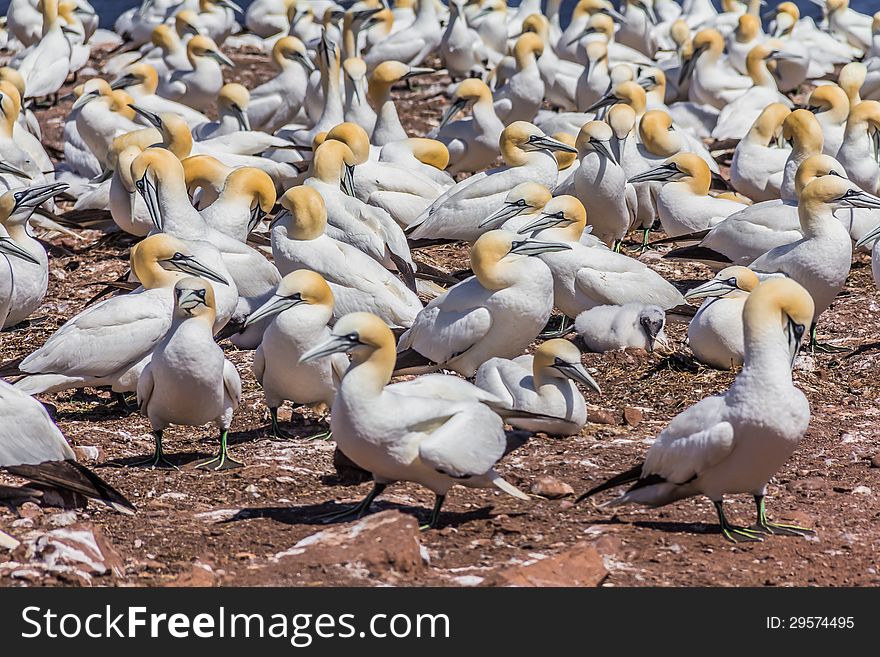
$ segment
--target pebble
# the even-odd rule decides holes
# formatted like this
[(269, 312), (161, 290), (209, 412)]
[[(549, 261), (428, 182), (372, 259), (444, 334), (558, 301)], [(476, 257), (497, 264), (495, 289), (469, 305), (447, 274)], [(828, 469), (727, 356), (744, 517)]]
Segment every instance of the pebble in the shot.
[(872, 490), (869, 486), (860, 485), (853, 489), (852, 492), (854, 494), (869, 496), (873, 494)]
[(613, 414), (606, 410), (598, 409), (588, 409), (587, 420), (592, 423), (611, 425), (616, 425), (617, 422)]
[(24, 502), (18, 509), (19, 517), (33, 519), (38, 518), (43, 515), (43, 512), (39, 505), (32, 502)]
[(634, 428), (640, 424), (643, 418), (643, 413), (640, 409), (633, 407), (625, 407), (623, 414), (624, 420), (626, 424)]
[(535, 480), (532, 484), (530, 489), (532, 494), (551, 499), (559, 499), (573, 495), (574, 493), (572, 486), (551, 476), (542, 476)]
[(872, 468), (880, 468), (880, 452), (879, 452), (873, 456), (870, 461), (870, 464)]

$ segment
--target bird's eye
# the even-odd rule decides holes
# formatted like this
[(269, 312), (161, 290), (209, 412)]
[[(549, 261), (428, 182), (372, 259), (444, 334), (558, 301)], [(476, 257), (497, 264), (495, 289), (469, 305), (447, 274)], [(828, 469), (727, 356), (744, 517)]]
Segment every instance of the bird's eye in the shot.
[(520, 207), (524, 207), (526, 206), (526, 202), (525, 199), (518, 199), (515, 204), (516, 206)]
[(359, 337), (357, 333), (356, 332), (352, 332), (346, 336), (347, 340), (353, 343), (359, 342)]
[(737, 279), (734, 277), (730, 277), (732, 278), (727, 279), (726, 283), (730, 286), (735, 288), (738, 287)]

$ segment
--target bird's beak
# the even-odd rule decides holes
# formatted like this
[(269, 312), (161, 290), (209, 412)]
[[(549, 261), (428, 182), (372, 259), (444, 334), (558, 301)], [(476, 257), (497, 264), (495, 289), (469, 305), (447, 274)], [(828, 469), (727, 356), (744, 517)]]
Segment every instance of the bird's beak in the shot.
[(684, 294), (684, 299), (693, 299), (715, 297), (722, 297), (739, 288), (730, 285), (727, 281), (712, 279), (707, 282), (693, 288)]
[(126, 74), (113, 81), (110, 85), (111, 89), (115, 90), (122, 89), (131, 85), (135, 84), (138, 80), (134, 75), (130, 74)]
[(189, 312), (196, 307), (200, 305), (207, 305), (205, 299), (194, 290), (182, 290), (182, 292), (177, 298), (177, 306)]
[(609, 92), (585, 110), (585, 113), (594, 113), (603, 108), (616, 104), (619, 100), (613, 92)]
[(577, 154), (577, 149), (553, 138), (546, 135), (537, 135), (530, 138), (528, 143), (538, 149), (548, 149), (552, 151), (567, 152)]
[(269, 228), (271, 229), (275, 227), (279, 222), (286, 218), (291, 216), (290, 211), (283, 207), (275, 216), (270, 223)]
[(348, 336), (339, 336), (331, 335), (330, 339), (310, 350), (300, 357), (299, 363), (303, 363), (337, 353), (345, 353), (358, 344), (351, 341)]
[(426, 67), (410, 67), (406, 74), (404, 75), (402, 79), (407, 79), (412, 78), (418, 76), (431, 74), (435, 72), (435, 69)]
[(0, 172), (10, 174), (22, 178), (29, 180), (33, 180), (32, 179), (31, 175), (9, 164), (4, 162), (0, 162)]
[(244, 14), (244, 10), (237, 4), (231, 0), (217, 0), (216, 4), (229, 9), (240, 14)]
[(162, 231), (162, 221), (161, 212), (158, 199), (158, 188), (149, 178), (145, 172), (143, 177), (135, 183), (136, 190), (140, 193), (144, 200), (153, 223), (156, 230)]
[(249, 315), (244, 323), (243, 327), (245, 328), (255, 323), (278, 314), (304, 302), (301, 298), (295, 297), (284, 297), (276, 294), (271, 297), (268, 301)]
[(655, 344), (659, 335), (663, 329), (663, 325), (652, 322), (647, 322), (645, 323), (640, 323), (643, 330), (648, 338), (648, 352), (653, 352)]
[(600, 13), (604, 13), (610, 16), (614, 19), (619, 22), (625, 21), (625, 17), (615, 9), (611, 7), (600, 9)]
[(205, 54), (216, 61), (221, 65), (224, 65), (234, 69), (235, 63), (224, 54), (217, 50), (208, 50)]
[(365, 21), (384, 10), (384, 5), (379, 7), (373, 8), (352, 12), (352, 16), (355, 21), (361, 22)]
[(694, 50), (689, 59), (682, 63), (679, 73), (678, 81), (680, 85), (692, 75), (698, 59), (701, 54), (706, 50), (707, 46), (700, 46)]
[(659, 166), (634, 176), (627, 180), (628, 183), (637, 183), (653, 181), (666, 182), (671, 180), (681, 173), (678, 169), (675, 164), (669, 163)]
[(872, 242), (876, 240), (880, 235), (880, 224), (872, 230), (865, 234), (855, 245), (856, 249), (864, 245)]
[(863, 191), (855, 189), (850, 189), (839, 199), (847, 206), (855, 208), (880, 209), (880, 198)]
[(590, 143), (594, 150), (598, 152), (608, 159), (612, 161), (615, 165), (619, 164), (616, 157), (612, 151), (609, 142), (605, 141), (590, 139)]
[(573, 38), (568, 41), (565, 45), (570, 45), (578, 41), (588, 35), (596, 31), (594, 27), (587, 27)]
[(438, 130), (439, 130), (446, 126), (457, 113), (465, 107), (468, 101), (462, 98), (456, 98), (444, 113), (438, 126)]
[(788, 343), (790, 354), (790, 367), (793, 368), (800, 348), (803, 337), (803, 331), (798, 331), (796, 327), (798, 326), (789, 316), (788, 321)]
[(308, 57), (304, 54), (295, 50), (290, 56), (291, 59), (300, 63), (306, 70), (309, 75), (314, 71), (316, 67)]
[(346, 163), (343, 170), (343, 174), (341, 182), (341, 187), (344, 193), (355, 198), (354, 183), (353, 176), (355, 167)]
[(238, 123), (242, 131), (250, 131), (251, 127), (247, 113), (238, 104), (232, 103), (231, 108), (232, 112)]
[(172, 268), (184, 273), (190, 274), (197, 277), (205, 278), (224, 285), (228, 285), (228, 281), (222, 276), (193, 257), (178, 253), (171, 258), (164, 261)]
[(37, 260), (26, 251), (20, 247), (9, 237), (0, 237), (0, 254), (2, 254), (18, 258), (35, 264), (39, 264), (38, 260)]
[(161, 130), (162, 126), (162, 121), (158, 114), (152, 112), (142, 108), (134, 104), (127, 105), (137, 114), (143, 117), (149, 124)]
[(552, 366), (570, 379), (596, 391), (597, 393), (601, 394), (601, 388), (581, 363), (573, 363), (563, 362)]
[(555, 227), (563, 223), (568, 221), (562, 213), (557, 213), (551, 214), (541, 213), (536, 219), (520, 228), (517, 232), (520, 234), (532, 233), (549, 228)]
[(509, 252), (526, 256), (535, 256), (547, 253), (571, 250), (571, 246), (567, 244), (555, 242), (547, 242), (529, 239), (521, 240), (513, 243)]
[(491, 225), (502, 224), (508, 220), (519, 215), (529, 209), (531, 209), (529, 205), (514, 203), (504, 203), (501, 207), (483, 220), (477, 227), (481, 229)]
[(31, 186), (25, 190), (18, 191), (14, 193), (15, 203), (12, 211), (13, 213), (22, 208), (26, 208), (31, 211), (42, 203), (67, 189), (70, 186), (66, 183), (61, 182), (44, 185)]
[(84, 105), (98, 97), (99, 93), (96, 91), (92, 91), (94, 92), (83, 93), (73, 104), (71, 109), (75, 109)]

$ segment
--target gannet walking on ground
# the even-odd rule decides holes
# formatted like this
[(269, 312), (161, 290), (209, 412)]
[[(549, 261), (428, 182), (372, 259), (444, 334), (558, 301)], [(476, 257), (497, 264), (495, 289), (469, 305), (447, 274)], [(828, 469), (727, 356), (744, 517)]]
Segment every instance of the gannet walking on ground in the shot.
[(312, 187), (300, 186), (287, 191), (279, 200), (284, 210), (277, 215), (272, 223), (271, 236), (273, 258), (281, 273), (285, 275), (300, 269), (309, 269), (321, 275), (331, 287), (334, 300), (334, 315), (336, 319), (351, 312), (363, 311), (375, 314), (392, 327), (409, 327), (422, 307), (419, 297), (400, 280), (375, 260), (350, 244), (333, 239), (325, 233), (327, 222), (327, 209), (321, 194)]
[(497, 230), (485, 233), (473, 244), (470, 256), (474, 276), (452, 287), (444, 294), (431, 301), (418, 315), (412, 325), (400, 338), (397, 369), (413, 373), (435, 371), (439, 369), (453, 370), (467, 377), (473, 376), (480, 365), (491, 357), (510, 357), (518, 355), (537, 336), (547, 323), (553, 307), (552, 293), (553, 279), (547, 266), (533, 256), (571, 249), (569, 245), (531, 239), (522, 239), (514, 233)]
[[(765, 513), (765, 498), (768, 481), (793, 453), (809, 426), (810, 411), (806, 396), (793, 385), (791, 369), (815, 310), (809, 293), (792, 280), (768, 280), (753, 291), (743, 310), (745, 357), (743, 369), (729, 390), (721, 395), (707, 397), (674, 418), (649, 449), (644, 462), (584, 493), (578, 501), (602, 491), (629, 483), (633, 484), (626, 493), (603, 506), (615, 506), (634, 503), (654, 508), (700, 494), (708, 496), (715, 506), (722, 534), (732, 542), (761, 540), (761, 534), (804, 535), (813, 533), (803, 528), (769, 522)], [(724, 494), (747, 493), (753, 494), (757, 508), (757, 522), (751, 529), (730, 524), (723, 510)]]
[(228, 433), (232, 417), (241, 399), (241, 380), (233, 364), (225, 358), (223, 351), (214, 341), (215, 302), (211, 284), (199, 278), (187, 277), (177, 282), (173, 288), (174, 304), (173, 319), (167, 333), (153, 350), (150, 360), (138, 380), (137, 389), (138, 403), (142, 413), (149, 419), (155, 441), (155, 454), (147, 463), (152, 467), (176, 467), (165, 458), (162, 446), (163, 431), (171, 424), (199, 426), (212, 421), (220, 431), (220, 451), (216, 457), (200, 462), (197, 467), (224, 470), (243, 466), (228, 455)]
[(92, 471), (76, 461), (76, 455), (45, 409), (38, 401), (16, 389), (7, 382), (0, 380), (0, 470), (39, 484), (40, 488), (23, 487), (18, 491), (31, 495), (33, 500), (38, 502), (44, 496), (44, 487), (71, 491), (77, 495), (97, 500), (126, 515), (135, 513), (135, 507), (118, 491)]
[(127, 392), (136, 390), (137, 379), (153, 348), (162, 338), (170, 325), (173, 302), (172, 287), (184, 274), (203, 276), (222, 283), (225, 279), (194, 258), (185, 243), (163, 234), (146, 239), (131, 250), (131, 267), (143, 286), (129, 294), (112, 297), (86, 309), (66, 322), (39, 348), (22, 360), (14, 374), (25, 375), (14, 384), (16, 388), (28, 394), (38, 394), (76, 388), (110, 385), (115, 392)]
[(530, 419), (510, 419), (511, 425), (524, 430), (562, 436), (575, 435), (584, 427), (587, 415), (586, 405), (583, 395), (576, 386), (576, 382), (601, 394), (599, 386), (581, 363), (581, 353), (575, 345), (565, 339), (553, 339), (542, 343), (533, 355), (524, 355), (510, 360), (503, 358), (491, 358), (478, 368), (475, 380), (477, 386), (503, 400), (511, 410), (523, 410), (533, 413), (559, 418), (558, 420)]
[(301, 362), (336, 353), (349, 352), (353, 361), (341, 380), (331, 416), (331, 431), (341, 450), (358, 465), (374, 475), (374, 487), (361, 503), (334, 516), (339, 518), (362, 515), (367, 512), (373, 500), (395, 481), (412, 481), (427, 487), (435, 493), (436, 501), (428, 525), (437, 526), (442, 505), (450, 488), (456, 484), (477, 488), (496, 488), (521, 499), (527, 499), (526, 495), (504, 480), (493, 468), (506, 452), (507, 443), (501, 418), (476, 398), (449, 400), (425, 390), (388, 386), (395, 364), (394, 337), (389, 328), (377, 317), (364, 313), (356, 313), (342, 318), (334, 327), (329, 340), (302, 355)]
[(300, 362), (300, 357), (314, 347), (327, 341), (330, 337), (329, 323), (333, 315), (333, 294), (327, 282), (318, 274), (306, 269), (300, 269), (285, 276), (273, 296), (249, 317), (244, 326), (271, 318), (263, 333), (262, 342), (255, 352), (253, 366), (254, 374), (263, 389), (266, 406), (270, 411), (272, 433), (277, 437), (285, 436), (278, 424), (278, 409), (287, 399), (297, 405), (309, 405), (329, 409), (332, 405), (338, 382), (348, 367), (348, 359), (342, 354), (334, 354), (331, 358)]
[(655, 305), (649, 305), (635, 302), (619, 306), (613, 305), (596, 306), (576, 316), (574, 328), (590, 351), (597, 352), (615, 351), (627, 348), (640, 348), (652, 353), (656, 342), (666, 345), (666, 336), (664, 330), (666, 319), (664, 309)]

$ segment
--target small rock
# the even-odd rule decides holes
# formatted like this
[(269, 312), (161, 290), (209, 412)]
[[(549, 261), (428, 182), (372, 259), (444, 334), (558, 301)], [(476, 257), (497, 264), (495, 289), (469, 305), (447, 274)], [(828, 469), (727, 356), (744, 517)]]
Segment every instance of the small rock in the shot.
[(34, 528), (34, 522), (32, 518), (18, 518), (11, 523), (13, 528), (24, 529)]
[(43, 511), (40, 506), (32, 502), (26, 502), (18, 507), (18, 512), (21, 518), (37, 519), (43, 515)]
[(853, 489), (851, 493), (855, 494), (868, 496), (872, 495), (872, 490), (869, 486), (860, 485)]
[(479, 576), (473, 575), (462, 575), (462, 576), (453, 577), (452, 581), (458, 585), (464, 587), (472, 587), (480, 585), (484, 580), (484, 578)]
[(547, 498), (552, 500), (564, 498), (575, 494), (572, 486), (551, 476), (542, 476), (533, 482), (530, 489), (532, 494)]
[(69, 526), (77, 522), (77, 514), (73, 511), (68, 511), (50, 515), (47, 520), (50, 526), (60, 528)]
[(217, 583), (218, 577), (214, 570), (210, 565), (197, 561), (192, 566), (190, 570), (183, 573), (166, 585), (168, 587), (214, 587)]
[(582, 543), (569, 550), (526, 565), (514, 566), (499, 569), (486, 578), (483, 584), (487, 586), (561, 587), (594, 587), (599, 585), (608, 574), (601, 556), (595, 547)]
[(98, 461), (103, 460), (103, 452), (98, 446), (76, 446), (73, 448), (78, 461)]
[(255, 484), (250, 484), (245, 488), (245, 492), (249, 493), (251, 494), (258, 493), (258, 488)]
[(880, 468), (880, 453), (877, 453), (871, 458), (870, 463), (871, 467), (874, 468)]
[(812, 477), (803, 479), (790, 481), (786, 486), (787, 489), (793, 492), (818, 491), (827, 489), (829, 486), (828, 482), (823, 477)]
[(637, 427), (643, 419), (643, 413), (640, 409), (633, 407), (625, 407), (623, 414), (624, 420), (626, 424), (632, 427)]
[(141, 549), (143, 546), (143, 541), (140, 539), (136, 539), (134, 542), (134, 548), (137, 549)]
[(597, 409), (589, 408), (588, 410), (587, 417), (588, 422), (600, 424), (613, 425), (618, 424), (613, 414), (608, 411), (601, 409)]
[(122, 557), (99, 528), (89, 523), (81, 523), (59, 528), (39, 536), (30, 542), (30, 552), (33, 556), (31, 566), (39, 567), (49, 572), (65, 573), (72, 571), (88, 581), (94, 575), (113, 574), (118, 577), (122, 577), (125, 571)]

